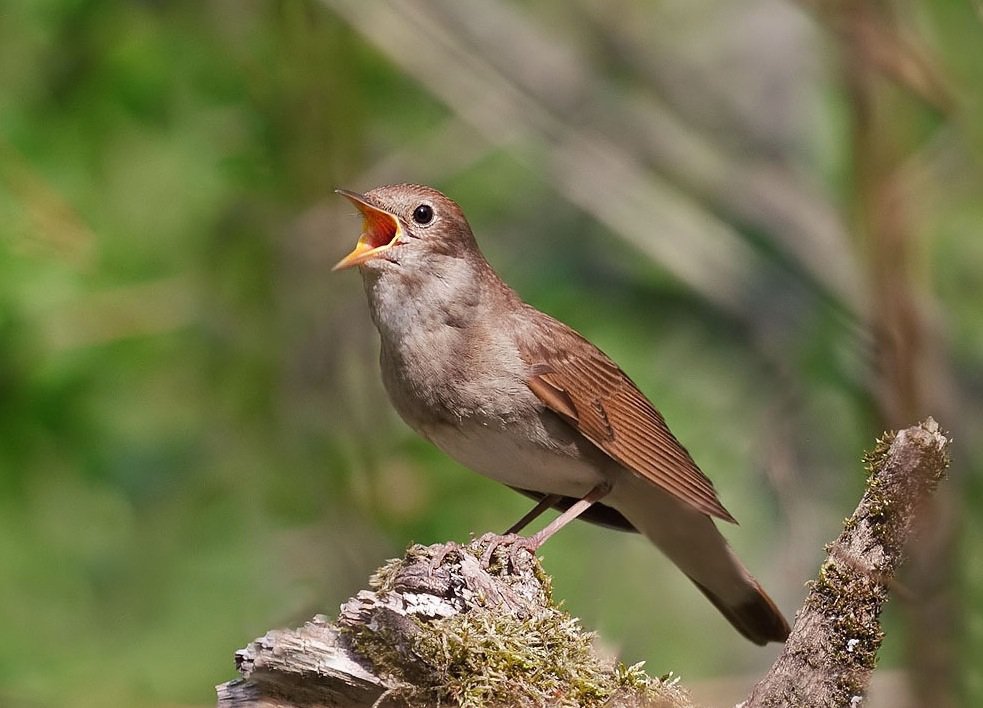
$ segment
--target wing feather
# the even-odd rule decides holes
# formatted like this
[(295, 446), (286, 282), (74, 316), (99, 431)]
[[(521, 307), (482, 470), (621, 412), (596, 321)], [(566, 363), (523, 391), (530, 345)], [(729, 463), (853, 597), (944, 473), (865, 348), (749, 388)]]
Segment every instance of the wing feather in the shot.
[(561, 324), (563, 339), (569, 339), (570, 346), (557, 346), (557, 332), (554, 324), (548, 340), (524, 353), (533, 373), (526, 383), (540, 400), (595, 445), (623, 466), (701, 512), (731, 522), (735, 520), (719, 501), (711, 480), (703, 474), (685, 448), (670, 431), (663, 417), (617, 365), (580, 335)]

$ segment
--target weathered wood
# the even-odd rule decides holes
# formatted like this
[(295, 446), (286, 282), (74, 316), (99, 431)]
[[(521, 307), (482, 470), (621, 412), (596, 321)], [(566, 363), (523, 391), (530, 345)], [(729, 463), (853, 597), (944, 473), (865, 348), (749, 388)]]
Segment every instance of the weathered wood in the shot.
[(345, 603), (333, 625), (320, 615), (298, 630), (273, 630), (235, 654), (241, 678), (218, 686), (219, 706), (291, 707), (441, 705), (603, 705), (612, 707), (661, 706), (672, 708), (692, 705), (682, 690), (646, 676), (640, 667), (616, 667), (598, 657), (591, 644), (592, 635), (582, 630), (576, 620), (552, 605), (548, 580), (537, 561), (525, 551), (510, 554), (508, 547), (498, 550), (489, 569), (479, 560), (486, 546), (482, 538), (464, 547), (454, 544), (410, 548), (403, 559), (389, 562), (370, 579), (371, 590), (362, 590)]
[(785, 648), (766, 676), (755, 686), (744, 708), (788, 706), (850, 706), (859, 704), (865, 695), (883, 635), (878, 618), (894, 578), (905, 557), (905, 548), (916, 529), (919, 508), (937, 486), (947, 470), (949, 441), (930, 417), (921, 424), (884, 437), (867, 457), (870, 474), (865, 494), (837, 540), (832, 545), (797, 619)]
[(235, 654), (236, 666), (243, 678), (218, 686), (219, 706), (352, 706), (371, 705), (390, 687), (372, 672), (365, 661), (354, 654), (345, 638), (321, 614), (298, 629), (272, 630)]

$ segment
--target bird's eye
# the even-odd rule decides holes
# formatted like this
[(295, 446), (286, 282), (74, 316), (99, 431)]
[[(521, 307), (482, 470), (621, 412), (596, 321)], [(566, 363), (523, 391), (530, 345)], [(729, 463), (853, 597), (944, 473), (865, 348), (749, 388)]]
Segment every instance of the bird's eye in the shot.
[(412, 215), (413, 219), (417, 224), (424, 225), (429, 224), (432, 220), (434, 215), (432, 207), (427, 204), (421, 204), (416, 207)]

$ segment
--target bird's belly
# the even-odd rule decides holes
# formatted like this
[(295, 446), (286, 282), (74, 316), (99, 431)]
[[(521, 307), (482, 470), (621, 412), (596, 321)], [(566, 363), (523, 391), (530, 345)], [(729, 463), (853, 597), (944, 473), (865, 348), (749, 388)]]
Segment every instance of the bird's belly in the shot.
[(507, 430), (476, 425), (461, 429), (442, 425), (421, 432), (438, 447), (461, 464), (484, 476), (512, 487), (579, 498), (604, 479), (602, 470), (590, 461), (520, 439)]

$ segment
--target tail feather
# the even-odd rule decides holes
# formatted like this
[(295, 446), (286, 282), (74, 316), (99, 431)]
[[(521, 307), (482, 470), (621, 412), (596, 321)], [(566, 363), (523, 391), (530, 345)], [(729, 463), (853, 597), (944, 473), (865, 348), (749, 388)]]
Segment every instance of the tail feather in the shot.
[(741, 634), (753, 642), (762, 645), (770, 641), (784, 642), (789, 633), (789, 625), (778, 608), (736, 556), (710, 517), (680, 502), (654, 486), (634, 478), (620, 481), (605, 501), (619, 512), (677, 565)]
[(757, 594), (749, 596), (745, 602), (738, 604), (729, 604), (706, 587), (694, 580), (693, 582), (734, 627), (746, 638), (758, 645), (764, 645), (770, 642), (785, 642), (790, 632), (790, 628), (785, 618), (769, 596), (758, 586)]

